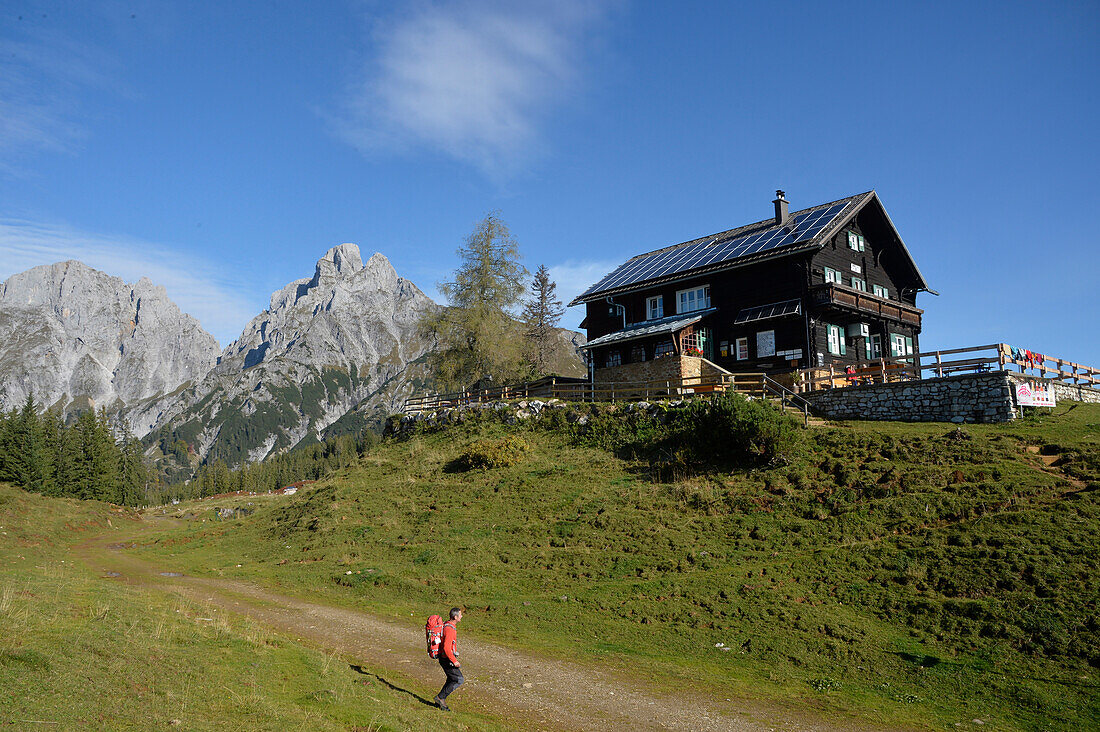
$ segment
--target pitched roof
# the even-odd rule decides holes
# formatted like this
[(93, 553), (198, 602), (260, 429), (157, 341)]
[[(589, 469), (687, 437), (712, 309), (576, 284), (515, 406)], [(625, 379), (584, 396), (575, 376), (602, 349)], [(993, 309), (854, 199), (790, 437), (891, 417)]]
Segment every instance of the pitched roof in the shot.
[[(872, 190), (835, 201), (792, 212), (784, 224), (777, 225), (773, 218), (702, 237), (635, 256), (614, 270), (573, 300), (570, 306), (591, 300), (623, 293), (662, 283), (819, 248), (841, 227), (848, 223), (870, 200), (877, 200), (877, 194)], [(912, 258), (898, 235), (898, 241), (912, 263)], [(922, 286), (924, 281), (913, 262), (913, 268)], [(883, 207), (882, 212), (890, 226), (896, 232)]]
[(683, 314), (670, 316), (661, 319), (631, 324), (623, 329), (594, 339), (581, 346), (582, 350), (615, 342), (624, 342), (659, 334), (677, 331), (701, 320), (705, 316), (716, 311), (715, 307)]

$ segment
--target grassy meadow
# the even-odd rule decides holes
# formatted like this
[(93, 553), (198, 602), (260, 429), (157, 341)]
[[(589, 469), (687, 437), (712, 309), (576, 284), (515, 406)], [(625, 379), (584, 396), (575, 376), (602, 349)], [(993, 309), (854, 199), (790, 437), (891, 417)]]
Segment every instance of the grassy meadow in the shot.
[(365, 674), (350, 673), (347, 661), (211, 607), (160, 590), (130, 586), (80, 562), (73, 547), (102, 532), (128, 533), (135, 523), (134, 513), (101, 503), (39, 497), (0, 483), (0, 727), (15, 729), (357, 730), (361, 731), (465, 729), (466, 725), (452, 721)]
[[(1079, 730), (1100, 727), (1100, 547), (1100, 406), (1064, 404), (1055, 411), (1006, 425), (852, 423), (804, 432), (775, 468), (692, 468), (690, 459), (666, 454), (658, 471), (643, 444), (666, 450), (658, 424), (603, 407), (584, 434), (562, 422), (509, 426), (491, 420), (386, 440), (358, 462), (295, 496), (206, 501), (171, 508), (189, 520), (184, 527), (149, 540), (139, 551), (190, 573), (241, 578), (365, 611), (417, 620), (455, 604), (469, 608), (463, 632), (553, 656), (639, 672), (666, 686), (803, 704), (837, 719), (852, 717), (885, 727)], [(172, 607), (152, 603), (145, 625), (175, 615), (177, 639), (211, 651), (231, 641), (266, 663), (323, 663), (306, 651), (197, 626)], [(95, 633), (105, 644), (130, 622), (121, 611), (96, 622), (98, 584), (85, 579), (73, 609), (67, 593), (46, 593), (62, 622), (88, 628), (117, 621), (116, 633)], [(252, 503), (255, 514), (218, 522), (212, 507)], [(269, 702), (312, 713), (274, 687)], [(507, 459), (485, 459), (486, 446), (499, 448)], [(46, 636), (52, 624), (23, 618)]]

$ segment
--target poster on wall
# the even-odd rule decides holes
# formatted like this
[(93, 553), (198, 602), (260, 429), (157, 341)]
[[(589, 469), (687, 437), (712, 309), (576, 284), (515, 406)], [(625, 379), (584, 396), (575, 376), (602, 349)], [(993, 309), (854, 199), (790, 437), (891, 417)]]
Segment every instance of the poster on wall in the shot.
[(1015, 383), (1016, 397), (1019, 406), (1031, 406), (1052, 407), (1056, 406), (1056, 399), (1053, 386), (1042, 382), (1025, 381)]

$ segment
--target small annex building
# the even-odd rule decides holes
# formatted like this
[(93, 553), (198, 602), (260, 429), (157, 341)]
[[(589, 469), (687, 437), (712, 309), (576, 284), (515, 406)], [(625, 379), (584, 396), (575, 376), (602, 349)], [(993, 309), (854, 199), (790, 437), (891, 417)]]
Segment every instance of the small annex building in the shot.
[(582, 326), (589, 340), (584, 346), (593, 380), (600, 383), (698, 375), (708, 369), (776, 374), (809, 367), (845, 366), (880, 358), (903, 358), (918, 351), (923, 311), (916, 306), (917, 293), (931, 290), (874, 190), (792, 212), (783, 190), (776, 193), (772, 218), (641, 254), (622, 264), (570, 302), (587, 306)]

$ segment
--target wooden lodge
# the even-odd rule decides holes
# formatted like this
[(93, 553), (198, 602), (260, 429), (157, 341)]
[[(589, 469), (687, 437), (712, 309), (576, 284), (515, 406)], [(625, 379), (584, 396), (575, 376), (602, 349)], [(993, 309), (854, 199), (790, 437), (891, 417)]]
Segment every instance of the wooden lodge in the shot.
[(919, 352), (922, 310), (916, 306), (916, 294), (930, 289), (874, 190), (791, 213), (783, 191), (777, 191), (773, 218), (634, 256), (569, 303), (586, 305), (586, 351), (593, 383), (609, 383), (706, 376), (712, 373), (740, 372), (785, 373), (808, 368), (840, 369), (881, 358), (900, 360)]

